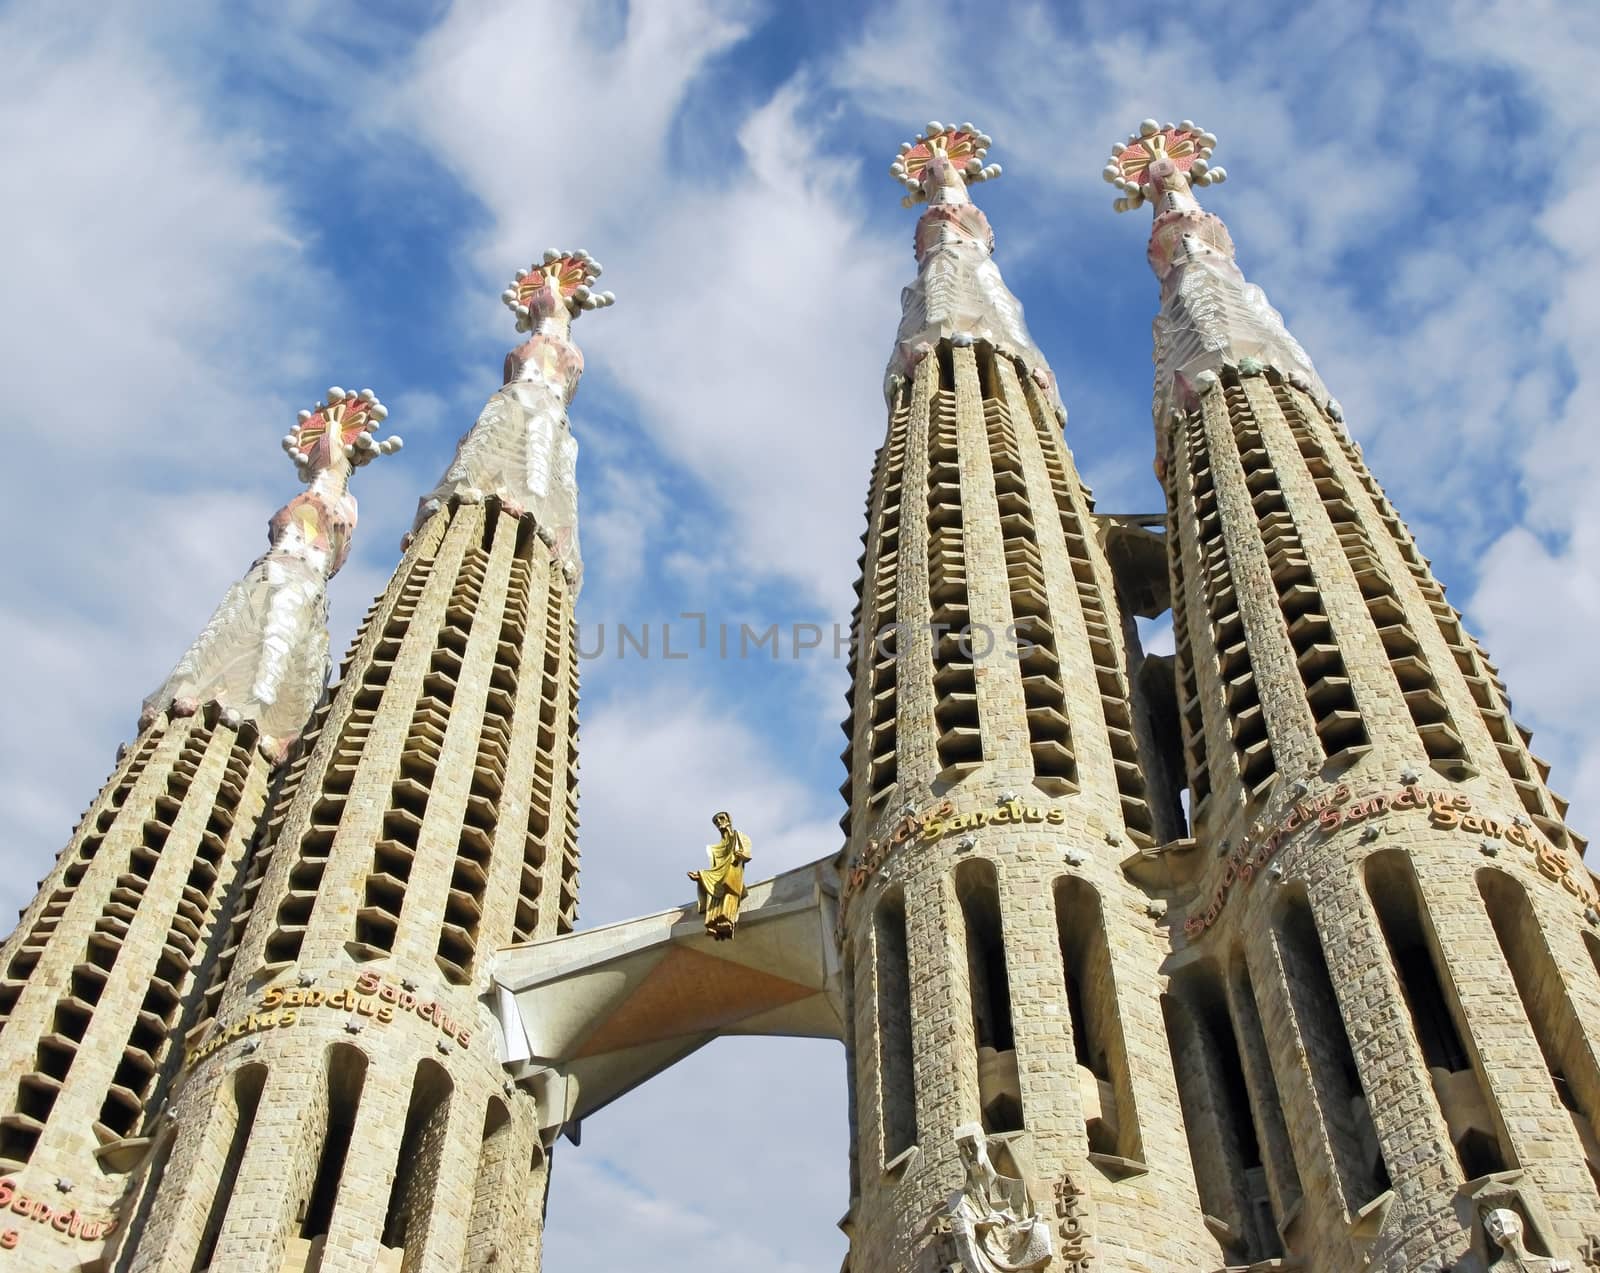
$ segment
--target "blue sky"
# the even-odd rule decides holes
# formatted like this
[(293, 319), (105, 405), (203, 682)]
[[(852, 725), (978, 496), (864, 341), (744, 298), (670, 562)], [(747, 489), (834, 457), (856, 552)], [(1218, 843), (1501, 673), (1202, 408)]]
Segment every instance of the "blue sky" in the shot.
[[(1147, 214), (1115, 216), (1099, 172), (1110, 144), (1146, 116), (1193, 118), (1216, 133), (1231, 181), (1204, 201), (1230, 223), (1245, 273), (1265, 287), (1345, 408), (1353, 433), (1501, 668), (1580, 830), (1595, 830), (1600, 767), (1600, 682), (1589, 654), (1600, 613), (1600, 451), (1588, 415), (1599, 389), (1600, 267), (1590, 244), (1600, 186), (1586, 136), (1600, 112), (1600, 10), (1589, 3), (1373, 3), (1120, 5), (786, 4), (717, 0), (649, 3), (95, 5), (23, 2), (0, 6), (0, 232), (8, 262), (0, 310), (0, 414), (11, 442), (0, 629), (6, 711), (0, 721), (0, 902), (21, 906), (107, 770), (139, 707), (263, 543), (264, 519), (296, 489), (276, 441), (330, 383), (377, 389), (407, 449), (355, 477), (363, 512), (352, 562), (334, 584), (336, 647), (384, 581), (413, 508), (492, 389), (513, 334), (498, 291), (546, 246), (589, 248), (619, 302), (576, 325), (589, 367), (571, 416), (582, 450), (586, 644), (607, 624), (609, 654), (584, 665), (584, 922), (611, 920), (677, 903), (716, 808), (731, 807), (771, 872), (835, 850), (844, 666), (830, 656), (660, 659), (659, 624), (689, 610), (735, 625), (847, 622), (869, 462), (885, 426), (880, 385), (911, 261), (912, 223), (886, 165), (927, 119), (970, 119), (992, 134), (1005, 178), (977, 190), (998, 234), (997, 258), (1061, 382), (1074, 452), (1107, 511), (1152, 510), (1149, 331), (1156, 286), (1143, 261)], [(831, 1044), (720, 1043), (599, 1116), (556, 1159), (547, 1268), (646, 1262), (657, 1271), (835, 1268), (846, 1196), (842, 1051)], [(616, 658), (616, 623), (653, 625), (653, 658)]]

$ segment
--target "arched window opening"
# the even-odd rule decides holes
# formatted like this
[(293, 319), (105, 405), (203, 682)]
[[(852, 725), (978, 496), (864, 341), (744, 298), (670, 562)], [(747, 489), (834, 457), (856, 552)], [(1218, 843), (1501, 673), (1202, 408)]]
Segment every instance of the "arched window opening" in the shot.
[(859, 1054), (857, 1031), (854, 1025), (856, 1006), (859, 1002), (859, 989), (855, 983), (856, 967), (853, 946), (846, 946), (843, 952), (843, 969), (842, 982), (847, 1000), (845, 1012), (847, 1027), (845, 1039), (846, 1061), (845, 1067), (847, 1104), (849, 1191), (852, 1207), (860, 1195), (860, 1132), (857, 1067)]
[(533, 1146), (528, 1171), (524, 1179), (524, 1203), (522, 1233), (525, 1242), (522, 1267), (533, 1268), (538, 1266), (542, 1250), (542, 1237), (546, 1216), (549, 1186), (548, 1155), (543, 1145), (536, 1139)]
[(267, 1067), (263, 1065), (247, 1065), (234, 1074), (231, 1084), (231, 1098), (224, 1116), (232, 1118), (233, 1126), (220, 1177), (215, 1184), (191, 1273), (204, 1273), (212, 1264), (245, 1152), (247, 1148), (267, 1076)]
[(470, 1273), (481, 1273), (500, 1268), (518, 1254), (509, 1245), (510, 1236), (507, 1231), (508, 1212), (515, 1197), (513, 1173), (520, 1157), (515, 1151), (515, 1128), (507, 1106), (499, 1098), (491, 1098), (486, 1109), (468, 1233), (466, 1270)]
[(1205, 964), (1174, 980), (1172, 993), (1161, 998), (1188, 1140), (1204, 1211), (1229, 1263), (1246, 1264), (1283, 1255), (1240, 1051), (1218, 972)]
[(367, 1071), (367, 1058), (360, 1050), (350, 1045), (336, 1044), (329, 1051), (326, 1095), (327, 1109), (325, 1126), (316, 1174), (302, 1214), (300, 1237), (310, 1240), (327, 1234), (347, 1157)]
[(1592, 1179), (1600, 1190), (1600, 1139), (1596, 1133), (1595, 1111), (1600, 1108), (1600, 1072), (1589, 1049), (1584, 1046), (1582, 1023), (1563, 982), (1559, 967), (1542, 935), (1532, 903), (1522, 885), (1500, 870), (1484, 869), (1476, 877), (1492, 925), (1558, 1097), (1571, 1118)]
[(1264, 1160), (1267, 1186), (1273, 1196), (1277, 1231), (1283, 1234), (1285, 1216), (1291, 1224), (1302, 1200), (1302, 1188), (1283, 1112), (1280, 1094), (1272, 1065), (1252, 979), (1242, 946), (1234, 947), (1227, 978), (1227, 996), (1239, 1056), (1245, 1077), (1256, 1131)]
[(1391, 1178), (1382, 1154), (1313, 915), (1304, 889), (1290, 886), (1286, 891), (1274, 934), (1302, 1052), (1307, 1059), (1316, 1096), (1348, 1208), (1357, 1211), (1390, 1187)]
[(1502, 1150), (1491, 1096), (1469, 1053), (1464, 1023), (1458, 1021), (1459, 1006), (1447, 988), (1430, 923), (1409, 858), (1400, 850), (1386, 850), (1370, 855), (1364, 867), (1365, 884), (1389, 951), (1442, 1115), (1448, 1125), (1464, 1177), (1471, 1180), (1507, 1168), (1507, 1156)]
[(1091, 1153), (1142, 1164), (1142, 1140), (1135, 1115), (1131, 1080), (1101, 902), (1092, 886), (1071, 875), (1057, 882), (1055, 893), (1056, 914), (1064, 983), (1069, 1007), (1079, 1091)]
[(980, 859), (962, 863), (955, 872), (955, 886), (963, 917), (969, 993), (977, 1058), (979, 1101), (985, 1130), (992, 1134), (1023, 1129), (1023, 1120), (997, 878), (993, 865)]
[(874, 930), (880, 1109), (885, 1167), (917, 1143), (913, 1043), (905, 904), (899, 892), (883, 897), (876, 912)]
[(427, 1236), (431, 1200), (435, 1192), (453, 1082), (445, 1070), (432, 1060), (423, 1060), (417, 1066), (385, 1219), (382, 1240), (384, 1247), (404, 1249), (403, 1273), (421, 1267), (422, 1246)]

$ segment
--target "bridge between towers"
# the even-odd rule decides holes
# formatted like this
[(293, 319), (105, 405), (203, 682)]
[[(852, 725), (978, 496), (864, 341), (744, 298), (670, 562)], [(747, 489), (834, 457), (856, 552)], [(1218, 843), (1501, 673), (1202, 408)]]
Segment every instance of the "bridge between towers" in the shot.
[(844, 1039), (844, 995), (834, 930), (840, 881), (831, 857), (750, 886), (741, 908), (736, 939), (712, 940), (694, 904), (619, 923), (501, 950), (498, 955), (491, 1006), (501, 1028), (503, 1056), (511, 1077), (537, 1095), (545, 1144), (564, 1131), (576, 1143), (580, 1121), (721, 1035), (760, 1035)]
[[(845, 996), (835, 932), (842, 883), (835, 856), (829, 856), (751, 886), (741, 906), (737, 938), (720, 942), (709, 936), (693, 902), (651, 915), (500, 950), (489, 1005), (500, 1027), (503, 1059), (512, 1078), (537, 1096), (546, 1145), (564, 1131), (576, 1142), (582, 1120), (721, 1035), (845, 1038)], [(1162, 515), (1098, 514), (1095, 521), (1127, 610), (1154, 618), (1169, 606)], [(1147, 698), (1158, 715), (1174, 713), (1170, 657), (1150, 656), (1143, 661)]]

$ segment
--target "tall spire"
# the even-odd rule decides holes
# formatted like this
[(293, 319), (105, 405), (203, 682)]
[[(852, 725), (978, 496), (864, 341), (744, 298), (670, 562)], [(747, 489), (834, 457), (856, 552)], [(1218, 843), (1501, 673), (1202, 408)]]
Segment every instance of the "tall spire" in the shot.
[[(983, 133), (934, 123), (904, 148), (891, 170), (923, 208), (915, 239), (919, 277), (908, 290), (890, 373), (887, 431), (871, 472), (855, 621), (843, 848), (836, 925), (847, 988), (846, 1053), (852, 1065), (852, 1188), (849, 1267), (861, 1270), (1123, 1267), (1113, 1250), (1136, 1251), (1141, 1268), (1206, 1266), (1203, 1214), (1180, 1142), (1183, 1121), (1170, 1069), (1141, 1071), (1136, 1098), (1131, 1062), (1161, 1036), (1160, 929), (1124, 917), (1158, 913), (1124, 865), (1181, 835), (1176, 798), (1151, 785), (1148, 716), (1127, 675), (1135, 655), (1102, 527), (1065, 441), (1053, 379), (992, 259), (993, 236), (967, 185), (994, 176)], [(984, 1228), (999, 1211), (979, 1197), (985, 1188), (1007, 1193), (1007, 1218), (974, 1246), (972, 1216)], [(1117, 1229), (1102, 1253), (1087, 1236), (1097, 1204)], [(1033, 1181), (1053, 1181), (1053, 1202)], [(1138, 1189), (1115, 1183), (1137, 1173)]]
[[(1149, 260), (1162, 285), (1156, 334), (1158, 469), (1166, 499), (1173, 643), (1171, 719), (1182, 734), (1194, 857), (1166, 920), (1184, 968), (1169, 984), (1174, 1059), (1204, 1216), (1230, 1268), (1282, 1261), (1315, 1270), (1569, 1266), (1600, 1215), (1590, 1178), (1600, 1179), (1600, 1086), (1584, 945), (1600, 922), (1600, 903), (1542, 763), (1531, 753), (1494, 666), (1463, 622), (1279, 316), (1237, 270), (1226, 228), (1198, 205), (1193, 191), (1226, 175), (1208, 163), (1215, 139), (1186, 122), (1176, 127), (1147, 120), (1113, 155), (1104, 175), (1123, 192), (1118, 209), (1153, 204)], [(1567, 1216), (1565, 1236), (1551, 1223), (1536, 1260), (1522, 1248), (1518, 1217)]]
[[(565, 416), (583, 361), (569, 334), (574, 314), (611, 303), (591, 286), (600, 268), (586, 253), (553, 253), (519, 277), (504, 297), (529, 339), (506, 359), (505, 382), (459, 445), (454, 461), (423, 504), (404, 556), (362, 625), (314, 738), (281, 793), (217, 954), (173, 1101), (189, 1113), (141, 1223), (131, 1269), (254, 1269), (321, 1260), (321, 1269), (451, 1268), (497, 1261), (536, 1270), (548, 1166), (536, 1098), (507, 1081), (504, 1049), (483, 1006), (500, 949), (573, 929), (578, 898), (578, 662), (574, 605), (578, 565), (573, 444)], [(268, 992), (305, 1007), (294, 1030), (266, 1036), (259, 1004)], [(227, 1188), (217, 1188), (218, 1163), (228, 1164)]]
[(919, 268), (917, 280), (902, 292), (903, 315), (886, 375), (885, 394), (891, 400), (941, 338), (961, 347), (983, 342), (1022, 361), (1031, 376), (1047, 396), (1059, 420), (1066, 419), (1051, 370), (1026, 328), (1022, 308), (993, 262), (994, 234), (986, 216), (971, 200), (968, 185), (1000, 177), (1001, 165), (983, 163), (992, 140), (969, 123), (947, 126), (932, 120), (915, 140), (903, 143), (889, 173), (908, 190), (902, 206), (927, 205), (916, 227), (914, 249)]
[(572, 338), (571, 322), (582, 311), (613, 305), (614, 294), (592, 289), (603, 268), (585, 249), (568, 252), (548, 249), (539, 263), (518, 272), (501, 298), (516, 316), (517, 331), (532, 334), (505, 358), (503, 387), (487, 403), (472, 429), (459, 442), (456, 455), (437, 485), (420, 501), (413, 534), (452, 497), (466, 504), (496, 498), (514, 515), (532, 514), (541, 539), (575, 586), (582, 570), (577, 531), (576, 443), (565, 415), (583, 371), (583, 355)]
[(269, 521), (270, 548), (228, 592), (204, 629), (161, 686), (142, 706), (141, 731), (168, 710), (175, 716), (190, 716), (206, 703), (215, 702), (232, 723), (254, 722), (267, 755), (277, 761), (299, 734), (322, 693), (329, 670), (326, 583), (345, 563), (357, 518), (357, 502), (348, 489), (352, 470), (403, 446), (398, 435), (379, 442), (372, 435), (388, 412), (369, 388), (356, 393), (334, 386), (314, 409), (304, 410), (282, 443), (307, 489), (277, 511)]
[(1154, 322), (1154, 358), (1156, 369), (1153, 410), (1158, 430), (1163, 430), (1174, 411), (1190, 404), (1200, 378), (1224, 365), (1252, 360), (1276, 366), (1339, 419), (1339, 405), (1331, 402), (1309, 358), (1259, 287), (1247, 282), (1235, 261), (1233, 243), (1222, 220), (1199, 205), (1192, 187), (1219, 184), (1227, 179), (1227, 169), (1209, 163), (1217, 138), (1188, 120), (1160, 125), (1148, 118), (1122, 143), (1115, 144), (1102, 176), (1124, 193), (1113, 205), (1119, 213), (1150, 203), (1154, 221), (1146, 257), (1161, 284), (1161, 309)]

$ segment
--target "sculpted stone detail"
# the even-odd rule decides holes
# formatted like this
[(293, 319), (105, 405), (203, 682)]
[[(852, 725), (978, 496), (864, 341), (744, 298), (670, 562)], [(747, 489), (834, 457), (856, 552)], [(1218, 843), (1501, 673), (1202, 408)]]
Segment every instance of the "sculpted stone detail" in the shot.
[(851, 901), (884, 866), (893, 852), (903, 846), (934, 843), (958, 832), (970, 833), (963, 838), (975, 841), (970, 831), (991, 826), (1037, 824), (1057, 827), (1065, 824), (1065, 813), (1059, 808), (1024, 803), (1013, 793), (1007, 792), (994, 808), (959, 810), (952, 800), (945, 798), (928, 813), (906, 812), (895, 818), (879, 838), (871, 838), (847, 861), (842, 878), (838, 924), (841, 935)]
[(1156, 371), (1153, 412), (1159, 430), (1175, 412), (1191, 404), (1200, 376), (1248, 358), (1273, 366), (1303, 385), (1319, 403), (1330, 400), (1310, 360), (1260, 288), (1247, 281), (1234, 260), (1234, 246), (1223, 222), (1200, 206), (1191, 188), (1225, 182), (1227, 169), (1209, 164), (1216, 138), (1187, 120), (1175, 125), (1146, 120), (1122, 143), (1115, 144), (1102, 176), (1124, 193), (1113, 204), (1119, 213), (1150, 203), (1154, 217), (1147, 259), (1161, 283), (1161, 307), (1153, 326)]
[(719, 811), (712, 819), (722, 838), (707, 849), (710, 865), (708, 869), (687, 872), (697, 886), (699, 911), (704, 915), (706, 932), (717, 940), (731, 939), (736, 929), (741, 902), (745, 894), (744, 867), (752, 858), (749, 837), (733, 828), (729, 813)]
[(1499, 1207), (1488, 1211), (1483, 1217), (1483, 1229), (1497, 1253), (1491, 1267), (1509, 1273), (1570, 1273), (1572, 1266), (1570, 1261), (1537, 1256), (1527, 1251), (1521, 1215), (1509, 1208)]
[(0, 1251), (15, 1249), (25, 1244), (33, 1233), (95, 1244), (117, 1231), (121, 1220), (116, 1215), (98, 1219), (84, 1216), (76, 1207), (55, 1207), (43, 1196), (30, 1196), (13, 1176), (0, 1177)]
[(954, 1250), (957, 1262), (950, 1267), (963, 1273), (1011, 1273), (1047, 1268), (1054, 1255), (1050, 1222), (1043, 1215), (1021, 1169), (1016, 1177), (999, 1173), (990, 1158), (990, 1145), (996, 1143), (1015, 1164), (1016, 1144), (987, 1137), (979, 1124), (968, 1124), (956, 1129), (956, 1140), (965, 1174), (962, 1187), (951, 1193), (944, 1206), (931, 1217), (924, 1231), (946, 1234), (946, 1244)]
[(185, 1066), (194, 1066), (236, 1039), (249, 1037), (275, 1029), (287, 1029), (302, 1022), (305, 1009), (350, 1013), (352, 1023), (360, 1027), (359, 1018), (365, 1017), (386, 1026), (399, 1015), (414, 1014), (435, 1027), (447, 1039), (467, 1048), (472, 1042), (471, 1022), (461, 1023), (452, 1018), (449, 1006), (417, 992), (416, 988), (387, 979), (375, 972), (365, 970), (352, 984), (326, 989), (306, 985), (266, 988), (249, 1012), (235, 1020), (215, 1022), (202, 1041), (187, 1054)]
[(1055, 1184), (1055, 1209), (1061, 1241), (1061, 1253), (1068, 1273), (1087, 1273), (1092, 1267), (1092, 1255), (1090, 1251), (1084, 1204), (1085, 1192), (1068, 1173)]
[(941, 339), (963, 346), (982, 341), (1021, 361), (1061, 421), (1066, 419), (1052, 372), (1028, 331), (1021, 305), (1007, 287), (992, 257), (995, 236), (984, 214), (971, 201), (967, 186), (1000, 176), (999, 164), (983, 165), (991, 140), (968, 123), (947, 126), (933, 120), (912, 142), (903, 143), (889, 173), (908, 189), (903, 205), (928, 204), (915, 231), (914, 248), (919, 267), (918, 279), (902, 292), (902, 318), (885, 379), (885, 395), (892, 402), (900, 387)]
[(450, 498), (473, 504), (494, 497), (515, 515), (531, 514), (552, 556), (576, 584), (582, 572), (577, 529), (576, 441), (571, 434), (566, 414), (583, 372), (583, 355), (571, 336), (571, 322), (579, 312), (613, 305), (614, 295), (591, 288), (603, 269), (585, 250), (564, 253), (551, 249), (544, 253), (542, 262), (518, 273), (501, 298), (516, 316), (518, 331), (532, 332), (527, 341), (505, 357), (504, 386), (490, 398), (472, 429), (460, 440), (455, 457), (435, 487), (420, 502), (412, 534)]
[(1217, 922), (1235, 884), (1250, 882), (1287, 844), (1305, 833), (1321, 837), (1358, 822), (1375, 831), (1381, 819), (1398, 814), (1426, 812), (1430, 826), (1437, 830), (1459, 831), (1493, 847), (1502, 840), (1529, 853), (1540, 876), (1557, 883), (1577, 901), (1591, 907), (1600, 899), (1590, 873), (1523, 819), (1499, 817), (1476, 811), (1470, 797), (1459, 792), (1427, 789), (1409, 783), (1394, 791), (1356, 795), (1348, 784), (1342, 782), (1324, 794), (1297, 798), (1276, 821), (1255, 831), (1229, 853), (1223, 872), (1202, 905), (1198, 903), (1183, 925), (1185, 934), (1193, 940)]
[(231, 723), (254, 722), (260, 732), (262, 749), (275, 761), (282, 758), (321, 697), (329, 670), (326, 584), (347, 560), (358, 508), (348, 488), (350, 473), (379, 455), (398, 451), (403, 441), (397, 436), (378, 442), (371, 436), (388, 412), (369, 388), (353, 394), (335, 385), (316, 409), (303, 411), (282, 444), (308, 488), (269, 519), (269, 550), (230, 588), (202, 632), (161, 687), (144, 702), (139, 727), (148, 728), (165, 710), (184, 717), (213, 701)]

